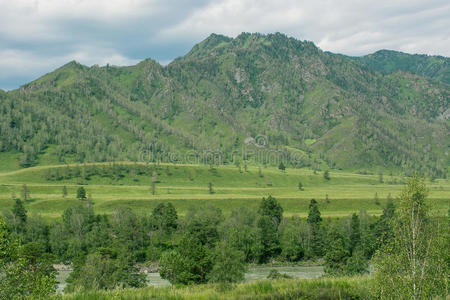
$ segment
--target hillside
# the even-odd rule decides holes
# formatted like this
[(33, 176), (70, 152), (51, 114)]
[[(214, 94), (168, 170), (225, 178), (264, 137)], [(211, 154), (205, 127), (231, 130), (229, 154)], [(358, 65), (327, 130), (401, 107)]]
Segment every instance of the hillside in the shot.
[(388, 50), (381, 50), (369, 55), (360, 57), (354, 57), (355, 60), (359, 61), (368, 67), (384, 74), (391, 74), (400, 71), (406, 72), (435, 79), (444, 83), (450, 84), (450, 59), (445, 57), (439, 56), (417, 55), (419, 54), (412, 55), (400, 52)]
[(448, 175), (449, 111), (448, 58), (429, 58), (441, 62), (436, 73), (416, 67), (417, 72), (401, 66), (417, 63), (415, 57), (401, 64), (393, 64), (375, 54), (365, 58), (357, 59), (323, 52), (311, 42), (297, 40), (278, 33), (266, 35), (243, 33), (234, 39), (214, 34), (165, 67), (150, 59), (131, 67), (99, 66), (88, 67), (72, 62), (14, 91), (0, 93), (0, 159), (2, 171), (40, 165), (82, 162), (161, 160), (191, 163), (225, 163), (240, 162), (277, 164), (282, 158), (288, 167), (334, 168), (359, 171), (389, 170), (406, 172), (419, 171), (433, 177), (444, 177)]

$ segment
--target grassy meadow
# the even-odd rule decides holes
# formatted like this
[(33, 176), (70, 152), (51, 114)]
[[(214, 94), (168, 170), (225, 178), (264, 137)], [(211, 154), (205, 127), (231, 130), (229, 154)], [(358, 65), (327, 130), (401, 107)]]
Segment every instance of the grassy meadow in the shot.
[[(92, 199), (96, 213), (112, 213), (116, 207), (129, 207), (138, 213), (151, 212), (158, 203), (168, 201), (174, 204), (179, 214), (183, 215), (192, 206), (200, 207), (211, 204), (221, 209), (226, 214), (239, 207), (257, 207), (261, 198), (270, 195), (274, 196), (282, 205), (285, 216), (297, 215), (302, 217), (306, 216), (310, 199), (315, 198), (319, 203), (322, 215), (326, 217), (336, 217), (345, 216), (363, 209), (368, 213), (376, 215), (381, 213), (389, 193), (394, 197), (400, 193), (406, 177), (384, 175), (382, 183), (378, 175), (367, 175), (331, 170), (329, 180), (324, 179), (323, 172), (314, 172), (309, 169), (287, 169), (283, 172), (277, 168), (249, 166), (248, 168), (232, 166), (216, 166), (212, 168), (206, 165), (140, 164), (146, 168), (150, 168), (154, 175), (124, 173), (114, 178), (97, 175), (91, 176), (87, 179), (74, 178), (58, 180), (48, 180), (49, 172), (63, 173), (66, 168), (112, 168), (110, 163), (97, 164), (40, 166), (11, 171), (12, 166), (5, 168), (0, 167), (0, 209), (7, 209), (13, 206), (12, 195), (20, 198), (22, 188), (25, 183), (30, 191), (30, 197), (25, 206), (29, 213), (36, 213), (48, 218), (59, 217), (65, 209), (80, 202), (76, 198), (76, 190), (82, 185)], [(448, 180), (439, 179), (428, 183), (434, 212), (447, 213), (450, 197), (450, 185)], [(137, 164), (130, 162), (115, 163), (129, 168)], [(156, 173), (157, 179), (155, 185), (155, 194), (152, 193), (151, 184)], [(63, 186), (67, 187), (67, 196), (63, 197), (62, 193)], [(303, 186), (303, 192), (298, 189), (299, 181)], [(209, 183), (212, 183), (212, 194), (209, 189)], [(379, 200), (375, 200), (375, 193)]]

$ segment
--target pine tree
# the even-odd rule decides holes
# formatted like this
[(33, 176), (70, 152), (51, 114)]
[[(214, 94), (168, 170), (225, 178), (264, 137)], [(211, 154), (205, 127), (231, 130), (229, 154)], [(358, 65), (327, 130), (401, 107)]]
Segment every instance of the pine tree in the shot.
[(23, 205), (22, 201), (20, 199), (16, 199), (12, 210), (12, 213), (14, 217), (12, 221), (13, 221), (13, 225), (15, 233), (17, 234), (22, 233), (25, 231), (25, 227), (27, 219), (27, 212)]
[(350, 255), (352, 255), (352, 254), (355, 249), (355, 248), (359, 246), (361, 241), (360, 222), (358, 215), (355, 213), (353, 213), (351, 218), (350, 227)]
[(298, 188), (301, 192), (302, 191), (304, 190), (303, 185), (300, 181), (298, 184)]
[(68, 192), (67, 191), (67, 187), (65, 186), (63, 186), (62, 191), (62, 197), (65, 198), (67, 196)]
[(86, 200), (86, 189), (85, 191), (84, 187), (79, 187), (77, 190), (77, 194), (76, 198), (79, 200)]
[(320, 235), (322, 230), (320, 230), (322, 221), (321, 214), (318, 208), (318, 204), (316, 200), (312, 198), (309, 205), (309, 211), (307, 219), (307, 223), (309, 224), (311, 236), (310, 235), (311, 241), (311, 254), (314, 256), (320, 256), (322, 253), (322, 239)]
[(330, 180), (330, 175), (328, 170), (325, 170), (323, 174), (324, 179), (326, 180)]
[(16, 200), (12, 209), (12, 212), (15, 217), (16, 218), (21, 221), (21, 222), (26, 223), (27, 219), (27, 212), (23, 205), (22, 201), (20, 199), (16, 199)]
[(213, 186), (211, 182), (209, 182), (208, 185), (209, 194), (213, 194), (214, 193), (213, 188)]
[(282, 161), (281, 161), (278, 167), (280, 169), (278, 170), (285, 171), (286, 168)]

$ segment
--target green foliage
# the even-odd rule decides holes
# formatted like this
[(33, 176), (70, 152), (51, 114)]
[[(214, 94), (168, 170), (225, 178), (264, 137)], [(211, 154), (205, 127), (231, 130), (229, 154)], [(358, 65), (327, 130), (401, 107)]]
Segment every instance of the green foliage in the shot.
[(351, 275), (349, 276), (361, 274), (368, 273), (368, 269), (369, 265), (367, 258), (364, 255), (363, 251), (358, 248), (353, 250), (353, 254), (349, 257), (348, 258), (344, 266), (342, 275)]
[(110, 249), (103, 248), (98, 250), (100, 252), (87, 255), (84, 263), (75, 266), (74, 270), (70, 275), (68, 279), (69, 284), (65, 290), (67, 292), (97, 290), (105, 290), (117, 288), (136, 287), (144, 287), (146, 284), (145, 275), (137, 272), (139, 271), (124, 257), (115, 257), (115, 255)]
[(289, 262), (294, 262), (299, 261), (303, 258), (305, 254), (305, 250), (303, 245), (306, 239), (305, 236), (306, 236), (305, 231), (306, 227), (304, 223), (298, 218), (292, 218), (282, 222), (280, 230), (281, 234), (280, 240), (281, 250), (282, 248), (281, 256), (285, 260)]
[(326, 180), (330, 180), (329, 170), (328, 172), (328, 170), (325, 170), (323, 174), (324, 179)]
[(245, 257), (246, 262), (256, 262), (260, 253), (259, 232), (256, 223), (258, 218), (255, 212), (245, 207), (242, 208), (232, 211), (230, 217), (226, 218), (220, 229), (221, 235), (226, 239), (227, 245), (231, 246), (235, 249), (243, 252)]
[(357, 58), (353, 58), (358, 60), (373, 70), (379, 71), (385, 74), (389, 74), (401, 71), (428, 77), (434, 78), (448, 84), (450, 84), (449, 58), (440, 56), (432, 56), (416, 54), (412, 55), (405, 53), (389, 50), (381, 50), (372, 54)]
[(168, 280), (173, 284), (179, 283), (184, 284), (203, 283), (207, 282), (208, 278), (213, 266), (212, 256), (210, 250), (204, 245), (194, 236), (187, 234), (186, 233), (181, 240), (179, 245), (176, 250), (163, 253), (160, 262), (160, 273), (161, 277)]
[(360, 222), (360, 221), (357, 214), (353, 213), (351, 218), (350, 227), (350, 243), (349, 248), (350, 254), (352, 254), (356, 247), (360, 247), (361, 241)]
[(222, 242), (217, 245), (212, 258), (214, 264), (208, 276), (209, 282), (214, 282), (233, 283), (238, 282), (244, 280), (244, 277), (246, 269), (244, 252), (234, 249), (229, 243)]
[[(414, 176), (409, 181), (399, 198), (399, 207), (393, 223), (393, 239), (388, 243), (384, 244), (374, 259), (375, 277), (374, 293), (377, 298), (418, 299), (424, 299), (438, 297), (446, 297), (448, 293), (448, 241), (449, 233), (448, 218), (431, 218), (429, 214), (429, 205), (427, 199), (428, 190), (420, 177)], [(391, 214), (387, 211), (386, 215)]]
[(175, 207), (170, 203), (164, 204), (166, 203), (159, 203), (154, 209), (151, 216), (152, 220), (151, 221), (155, 229), (160, 230), (166, 233), (170, 233), (177, 229), (178, 225), (178, 216)]
[(282, 171), (285, 171), (286, 168), (282, 161), (281, 161), (279, 165), (278, 164), (278, 169)]
[(13, 207), (12, 210), (13, 219), (11, 220), (14, 227), (14, 232), (19, 233), (24, 232), (26, 223), (27, 221), (27, 211), (24, 207), (22, 202), (20, 199), (16, 199)]
[(267, 216), (275, 225), (277, 228), (280, 223), (282, 219), (283, 209), (276, 199), (270, 195), (267, 198), (263, 197), (259, 209), (259, 214), (263, 216)]
[(56, 273), (52, 266), (53, 257), (44, 252), (42, 245), (35, 243), (28, 243), (21, 246), (8, 231), (7, 226), (0, 217), (0, 275), (0, 287), (0, 298), (5, 299), (22, 299), (26, 297), (35, 298), (46, 298), (55, 291), (56, 284), (55, 275)]
[(277, 225), (269, 216), (264, 215), (259, 218), (257, 225), (259, 230), (259, 242), (261, 246), (259, 256), (258, 263), (264, 263), (268, 262), (272, 258), (278, 256), (281, 252), (280, 242), (278, 234)]
[(278, 271), (274, 269), (271, 269), (267, 277), (267, 279), (276, 279), (285, 278), (287, 279), (292, 278), (292, 277), (284, 273), (283, 274)]
[(317, 201), (315, 199), (311, 199), (309, 206), (309, 210), (307, 220), (310, 230), (311, 251), (310, 256), (320, 256), (322, 253), (322, 247), (321, 224), (322, 220), (320, 211), (319, 210)]
[(325, 273), (332, 275), (338, 275), (343, 274), (346, 263), (349, 256), (349, 252), (346, 248), (344, 237), (336, 228), (332, 228), (328, 234), (327, 239), (327, 249), (326, 253), (324, 257), (325, 263)]
[(80, 187), (77, 189), (77, 193), (76, 198), (80, 200), (85, 200), (87, 199), (86, 194), (86, 189), (85, 191), (84, 187)]
[(282, 219), (283, 210), (281, 206), (276, 199), (271, 196), (266, 197), (268, 198), (263, 198), (260, 205), (259, 211), (260, 217), (257, 224), (259, 231), (261, 248), (260, 249), (259, 262), (263, 263), (274, 257), (275, 257), (281, 253), (281, 250), (278, 232), (278, 228), (280, 223)]
[(195, 237), (202, 245), (206, 245), (211, 248), (219, 239), (219, 235), (218, 226), (223, 220), (223, 216), (221, 210), (211, 206), (201, 209), (196, 207), (192, 207), (189, 211), (186, 217), (185, 232), (191, 236)]

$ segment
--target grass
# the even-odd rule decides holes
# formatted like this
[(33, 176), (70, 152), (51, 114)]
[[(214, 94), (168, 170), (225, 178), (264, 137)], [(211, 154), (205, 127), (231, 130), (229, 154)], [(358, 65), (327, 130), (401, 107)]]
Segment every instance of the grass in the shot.
[[(114, 179), (97, 175), (87, 180), (74, 179), (57, 181), (47, 181), (46, 173), (57, 169), (62, 172), (66, 166), (40, 166), (12, 171), (0, 170), (0, 210), (13, 207), (12, 193), (20, 197), (23, 184), (27, 184), (32, 198), (24, 204), (29, 213), (37, 213), (49, 218), (59, 217), (65, 209), (80, 202), (74, 198), (81, 182), (92, 198), (97, 213), (110, 213), (119, 207), (129, 207), (138, 213), (151, 212), (159, 202), (172, 202), (182, 216), (193, 205), (200, 206), (213, 205), (220, 208), (226, 214), (240, 207), (256, 208), (261, 198), (270, 195), (276, 197), (283, 207), (285, 216), (297, 215), (302, 217), (306, 216), (310, 199), (315, 198), (319, 203), (322, 214), (326, 217), (342, 217), (363, 209), (370, 214), (379, 215), (389, 193), (394, 197), (400, 193), (406, 178), (385, 176), (385, 180), (398, 183), (396, 184), (380, 183), (377, 175), (364, 175), (338, 171), (330, 171), (331, 180), (325, 180), (321, 172), (315, 174), (310, 169), (288, 169), (284, 172), (274, 168), (263, 168), (260, 175), (257, 167), (251, 166), (245, 171), (234, 166), (221, 166), (213, 168), (203, 165), (184, 165), (162, 164), (158, 167), (153, 165), (146, 166), (158, 171), (158, 181), (155, 196), (150, 191), (151, 176), (137, 175), (132, 178), (128, 175)], [(438, 180), (433, 183), (429, 182), (430, 196), (436, 212), (447, 213), (450, 196), (450, 186), (448, 180)], [(67, 186), (68, 197), (62, 198), (62, 186)], [(209, 194), (208, 183), (213, 183), (213, 194)], [(304, 191), (298, 191), (298, 181), (303, 183)], [(379, 204), (374, 200), (375, 192), (379, 198)], [(95, 167), (100, 168), (105, 164), (98, 163)], [(270, 178), (271, 185), (267, 185), (267, 178)], [(133, 165), (130, 161), (121, 164)], [(327, 194), (329, 201), (325, 201)]]
[(349, 278), (325, 278), (309, 280), (301, 279), (288, 279), (266, 280), (246, 283), (223, 285), (225, 284), (211, 284), (187, 286), (163, 287), (152, 287), (141, 289), (129, 289), (109, 291), (98, 291), (55, 296), (56, 299), (86, 299), (90, 300), (99, 299), (194, 299), (198, 300), (205, 299), (366, 299), (370, 298), (368, 288), (371, 283), (370, 277), (351, 277)]

